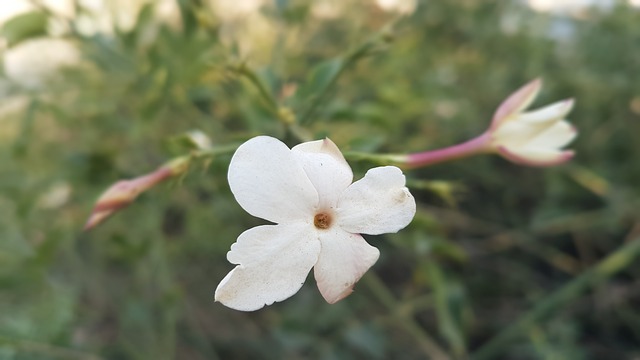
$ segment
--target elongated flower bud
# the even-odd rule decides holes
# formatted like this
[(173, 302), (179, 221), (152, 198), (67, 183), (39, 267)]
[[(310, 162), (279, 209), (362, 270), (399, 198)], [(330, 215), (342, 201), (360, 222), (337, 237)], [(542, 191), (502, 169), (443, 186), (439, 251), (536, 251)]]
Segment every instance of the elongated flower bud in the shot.
[(531, 104), (539, 92), (542, 84), (541, 80), (537, 79), (519, 89), (506, 99), (497, 109), (490, 127), (487, 133), (490, 138), (490, 149), (512, 162), (524, 165), (535, 166), (550, 166), (563, 163), (571, 159), (575, 155), (573, 150), (563, 150), (577, 135), (577, 129), (564, 119), (574, 106), (573, 98), (557, 102), (539, 109), (525, 112), (524, 110)]
[(523, 165), (534, 166), (551, 166), (563, 163), (571, 159), (575, 153), (571, 150), (562, 150), (577, 136), (577, 129), (563, 118), (571, 111), (574, 103), (573, 99), (563, 100), (533, 111), (524, 111), (534, 100), (539, 92), (543, 83), (537, 78), (516, 91), (503, 101), (494, 114), (491, 125), (482, 135), (463, 143), (442, 149), (405, 155), (398, 158), (398, 162), (406, 167), (415, 168), (485, 153), (495, 153), (512, 162)]
[(185, 157), (180, 157), (160, 167), (151, 173), (127, 180), (120, 180), (107, 189), (98, 199), (88, 220), (84, 228), (85, 231), (91, 229), (104, 221), (116, 212), (132, 203), (141, 193), (170, 178), (184, 173), (188, 167), (189, 158)]

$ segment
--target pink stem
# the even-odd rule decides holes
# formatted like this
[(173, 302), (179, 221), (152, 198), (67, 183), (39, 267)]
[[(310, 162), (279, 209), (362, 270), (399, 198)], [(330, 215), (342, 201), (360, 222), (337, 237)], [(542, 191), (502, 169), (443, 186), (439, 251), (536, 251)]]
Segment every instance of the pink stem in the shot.
[(410, 154), (406, 156), (407, 158), (405, 166), (409, 168), (415, 168), (427, 166), (474, 155), (489, 152), (490, 133), (485, 133), (477, 137), (461, 144), (456, 145), (441, 149)]

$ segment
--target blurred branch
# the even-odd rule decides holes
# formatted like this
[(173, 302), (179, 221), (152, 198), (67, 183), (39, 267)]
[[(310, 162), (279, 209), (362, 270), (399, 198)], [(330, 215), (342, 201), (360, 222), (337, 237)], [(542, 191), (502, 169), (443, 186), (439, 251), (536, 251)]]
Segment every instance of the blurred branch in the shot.
[(612, 187), (609, 181), (605, 178), (601, 176), (591, 169), (574, 164), (571, 164), (566, 167), (566, 171), (570, 178), (583, 187), (600, 197), (606, 197), (610, 192)]
[[(48, 16), (55, 18), (65, 23), (71, 36), (81, 37), (73, 18), (65, 16), (61, 13), (52, 11), (42, 0), (28, 0), (28, 3), (38, 10), (41, 11)], [(72, 3), (74, 7), (74, 12), (78, 12), (79, 8), (79, 5), (77, 1), (73, 1)]]
[(278, 103), (275, 98), (267, 88), (266, 86), (256, 73), (244, 63), (238, 65), (230, 66), (230, 70), (246, 78), (256, 89), (269, 108), (273, 115), (279, 118), (279, 107)]
[(206, 158), (231, 153), (235, 151), (241, 144), (239, 143), (233, 143), (220, 146), (216, 146), (209, 149), (205, 149), (193, 151), (189, 156), (195, 159)]
[(302, 124), (308, 124), (322, 102), (326, 99), (328, 92), (334, 85), (345, 70), (353, 65), (363, 58), (371, 54), (382, 45), (386, 44), (392, 39), (392, 29), (401, 17), (397, 17), (392, 20), (379, 31), (374, 34), (362, 43), (349, 51), (343, 56), (338, 58), (339, 61), (337, 69), (331, 75), (324, 85), (313, 99), (311, 103), (301, 115), (299, 122)]
[(572, 275), (578, 273), (581, 267), (579, 261), (573, 257), (543, 242), (537, 241), (531, 237), (546, 234), (545, 228), (534, 228), (527, 231), (506, 228), (501, 225), (490, 223), (486, 221), (476, 219), (459, 210), (442, 208), (431, 206), (420, 206), (416, 216), (429, 218), (434, 217), (440, 222), (467, 232), (472, 233), (487, 239), (481, 242), (474, 240), (466, 244), (465, 248), (470, 257), (486, 256), (493, 253), (504, 251), (517, 246), (559, 270)]
[(411, 314), (406, 314), (400, 311), (403, 307), (395, 298), (392, 293), (388, 290), (380, 278), (375, 273), (371, 272), (363, 277), (362, 281), (366, 284), (378, 300), (390, 311), (395, 315), (394, 319), (397, 324), (404, 328), (404, 330), (415, 338), (429, 359), (436, 360), (446, 360), (451, 358), (424, 329), (413, 319)]
[(539, 322), (580, 295), (589, 288), (603, 282), (633, 263), (640, 255), (640, 238), (635, 238), (606, 257), (595, 266), (584, 272), (566, 285), (540, 301), (530, 310), (480, 348), (470, 357), (475, 360), (493, 359), (508, 345), (526, 332), (530, 330)]
[(83, 352), (78, 350), (61, 347), (32, 341), (12, 339), (4, 337), (0, 337), (0, 345), (4, 345), (15, 348), (19, 352), (35, 354), (46, 357), (48, 359), (82, 360), (100, 360), (101, 358), (93, 354)]
[(452, 300), (451, 293), (446, 276), (441, 268), (433, 262), (428, 262), (427, 267), (430, 280), (430, 284), (434, 293), (435, 301), (434, 307), (438, 322), (440, 333), (449, 344), (449, 346), (457, 359), (467, 359), (467, 349), (466, 340), (462, 330), (461, 324), (456, 318), (452, 304)]

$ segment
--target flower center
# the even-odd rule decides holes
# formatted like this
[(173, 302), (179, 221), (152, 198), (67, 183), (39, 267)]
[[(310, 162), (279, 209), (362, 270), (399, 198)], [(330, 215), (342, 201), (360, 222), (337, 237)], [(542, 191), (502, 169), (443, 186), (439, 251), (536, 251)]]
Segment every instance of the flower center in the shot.
[(315, 215), (314, 220), (314, 224), (316, 228), (321, 229), (328, 229), (331, 225), (332, 219), (330, 215), (326, 213), (319, 213)]

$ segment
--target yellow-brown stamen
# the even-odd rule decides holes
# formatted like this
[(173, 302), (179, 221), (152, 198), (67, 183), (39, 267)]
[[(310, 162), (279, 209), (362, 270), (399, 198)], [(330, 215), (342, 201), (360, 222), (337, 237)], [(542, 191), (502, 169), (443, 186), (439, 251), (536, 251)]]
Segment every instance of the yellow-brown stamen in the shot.
[(326, 229), (330, 227), (331, 225), (332, 219), (330, 215), (326, 213), (319, 213), (315, 215), (314, 220), (314, 224), (316, 228), (321, 229)]

